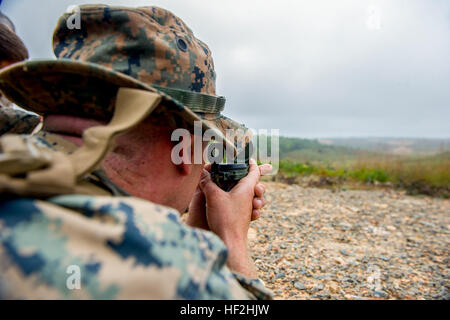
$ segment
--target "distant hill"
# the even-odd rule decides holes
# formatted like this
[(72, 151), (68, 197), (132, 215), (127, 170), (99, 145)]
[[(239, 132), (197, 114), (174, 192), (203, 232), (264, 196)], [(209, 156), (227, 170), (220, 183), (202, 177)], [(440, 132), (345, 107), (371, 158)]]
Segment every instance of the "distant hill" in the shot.
[[(353, 166), (357, 162), (362, 160), (377, 159), (384, 159), (388, 161), (399, 158), (406, 159), (426, 158), (431, 157), (434, 159), (448, 159), (450, 152), (450, 139), (444, 139), (379, 138), (341, 138), (319, 139), (308, 139), (288, 137), (280, 137), (279, 142), (280, 160), (288, 160), (305, 163), (309, 162), (328, 166), (341, 167)], [(268, 138), (268, 151), (270, 155), (270, 138)]]
[[(352, 160), (359, 156), (367, 155), (373, 153), (350, 147), (326, 144), (322, 143), (316, 139), (307, 139), (287, 137), (280, 137), (279, 142), (280, 160), (290, 160), (300, 162), (319, 162), (325, 164), (329, 164), (337, 162), (347, 162), (348, 160)], [(270, 153), (270, 139), (269, 137), (268, 148), (269, 155)]]
[(378, 139), (365, 139), (361, 138), (316, 140), (280, 137), (279, 142), (280, 157), (279, 168), (279, 178), (290, 183), (294, 183), (298, 177), (311, 175), (320, 176), (319, 185), (330, 185), (355, 182), (364, 184), (387, 183), (391, 186), (403, 188), (410, 194), (423, 194), (450, 198), (450, 151), (444, 151), (448, 144), (448, 140), (430, 139), (394, 139), (390, 138)]
[(373, 152), (400, 155), (431, 155), (450, 151), (450, 139), (437, 139), (415, 138), (391, 138), (387, 137), (385, 138), (335, 138), (319, 139), (318, 142), (330, 146), (338, 146), (349, 147)]

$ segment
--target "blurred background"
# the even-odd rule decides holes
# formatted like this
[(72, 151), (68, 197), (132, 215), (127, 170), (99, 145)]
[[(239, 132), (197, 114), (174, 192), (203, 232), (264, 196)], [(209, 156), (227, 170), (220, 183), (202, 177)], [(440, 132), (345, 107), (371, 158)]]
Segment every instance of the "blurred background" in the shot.
[[(106, 4), (133, 6), (157, 5), (170, 10), (183, 19), (193, 30), (197, 37), (206, 42), (212, 51), (217, 73), (217, 93), (227, 97), (225, 114), (244, 123), (252, 129), (280, 129), (281, 172), (288, 176), (318, 175), (327, 177), (334, 185), (336, 179), (357, 181), (365, 183), (389, 183), (401, 186), (418, 186), (419, 193), (443, 194), (448, 196), (450, 182), (450, 0), (332, 0), (222, 1), (200, 0), (137, 1), (103, 0)], [(99, 1), (55, 0), (3, 0), (0, 9), (14, 22), (17, 32), (28, 48), (32, 59), (54, 57), (51, 48), (51, 35), (58, 18), (69, 6)]]

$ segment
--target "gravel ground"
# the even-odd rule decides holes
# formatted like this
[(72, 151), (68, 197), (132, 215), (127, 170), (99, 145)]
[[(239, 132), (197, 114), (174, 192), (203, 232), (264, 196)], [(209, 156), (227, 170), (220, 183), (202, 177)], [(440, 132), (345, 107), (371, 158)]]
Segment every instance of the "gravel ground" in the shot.
[(412, 197), (398, 191), (374, 190), (368, 191), (358, 190), (336, 191), (328, 189), (309, 188), (273, 182), (266, 182), (267, 191), (265, 196), (268, 202), (260, 219), (252, 223), (249, 235), (249, 245), (261, 278), (276, 295), (276, 299), (450, 299), (449, 247), (450, 237), (450, 200), (418, 196)]

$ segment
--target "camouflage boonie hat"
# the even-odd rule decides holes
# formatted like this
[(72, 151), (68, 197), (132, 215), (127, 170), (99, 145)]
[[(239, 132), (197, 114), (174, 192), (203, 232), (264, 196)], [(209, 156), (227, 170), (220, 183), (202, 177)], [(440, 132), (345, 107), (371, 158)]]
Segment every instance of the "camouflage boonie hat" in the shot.
[(156, 7), (146, 7), (132, 8), (101, 5), (85, 5), (78, 7), (81, 22), (80, 28), (69, 29), (68, 22), (77, 11), (63, 14), (59, 20), (53, 35), (53, 47), (57, 60), (38, 60), (19, 63), (0, 71), (0, 88), (6, 96), (20, 106), (41, 114), (68, 114), (106, 120), (112, 116), (117, 90), (121, 87), (135, 88), (157, 92), (163, 96), (162, 104), (165, 108), (158, 107), (154, 112), (173, 118), (177, 126), (192, 128), (194, 120), (202, 120), (204, 129), (217, 129), (224, 134), (226, 129), (240, 129), (248, 131), (244, 126), (221, 115), (226, 99), (216, 95), (215, 81), (216, 77), (211, 52), (206, 44), (196, 38), (191, 30), (183, 21), (169, 11)]

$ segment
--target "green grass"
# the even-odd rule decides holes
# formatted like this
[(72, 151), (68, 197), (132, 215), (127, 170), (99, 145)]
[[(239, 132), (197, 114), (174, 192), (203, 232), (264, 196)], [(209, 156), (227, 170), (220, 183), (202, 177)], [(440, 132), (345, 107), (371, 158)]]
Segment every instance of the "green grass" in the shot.
[(424, 194), (437, 195), (448, 197), (450, 188), (450, 154), (442, 155), (416, 158), (416, 157), (383, 156), (375, 157), (357, 157), (350, 161), (340, 163), (327, 164), (327, 161), (312, 162), (298, 162), (290, 160), (280, 160), (279, 173), (288, 177), (314, 175), (332, 178), (342, 181), (370, 184), (375, 184), (379, 183), (384, 184), (389, 183), (395, 186), (407, 189), (411, 194)]
[(290, 176), (301, 175), (309, 175), (313, 174), (338, 178), (350, 178), (361, 182), (370, 183), (374, 183), (375, 181), (382, 182), (387, 182), (391, 176), (385, 171), (378, 168), (370, 168), (364, 167), (353, 169), (339, 168), (323, 167), (319, 165), (314, 165), (310, 163), (301, 163), (288, 160), (281, 160), (279, 169), (281, 173), (284, 173)]
[[(329, 184), (353, 183), (366, 185), (383, 184), (406, 189), (410, 194), (425, 194), (449, 197), (450, 193), (450, 152), (442, 152), (436, 155), (424, 155), (419, 153), (412, 155), (395, 155), (379, 152), (363, 150), (346, 146), (326, 145), (320, 143), (316, 140), (280, 137), (279, 142), (280, 160), (279, 169), (280, 177), (288, 177), (290, 181), (295, 181), (295, 177), (314, 175), (328, 178), (324, 180)], [(268, 142), (268, 151), (270, 155), (270, 136)]]

